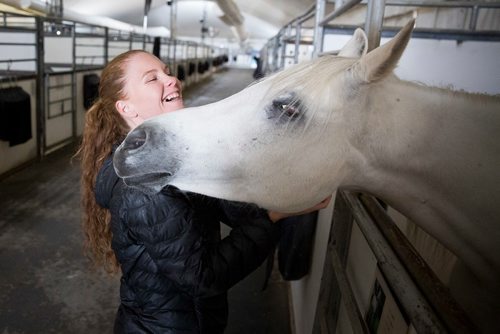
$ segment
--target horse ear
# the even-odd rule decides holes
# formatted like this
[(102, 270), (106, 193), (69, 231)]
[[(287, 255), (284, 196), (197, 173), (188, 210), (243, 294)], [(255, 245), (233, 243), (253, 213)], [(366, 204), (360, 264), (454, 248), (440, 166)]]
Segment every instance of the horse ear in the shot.
[(341, 50), (339, 51), (338, 56), (355, 58), (359, 58), (367, 53), (367, 39), (366, 35), (362, 29), (357, 28), (351, 38)]
[(414, 18), (403, 27), (393, 39), (381, 46), (368, 53), (359, 60), (355, 66), (356, 74), (365, 82), (372, 82), (380, 79), (391, 73), (396, 66), (409, 41), (415, 22)]

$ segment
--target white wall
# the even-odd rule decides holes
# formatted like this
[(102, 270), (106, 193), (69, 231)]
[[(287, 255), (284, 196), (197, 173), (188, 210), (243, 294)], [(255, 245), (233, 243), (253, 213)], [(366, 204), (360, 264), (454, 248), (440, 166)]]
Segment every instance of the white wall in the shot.
[[(467, 41), (460, 43), (449, 40), (436, 40), (412, 38), (395, 72), (401, 79), (421, 82), (428, 85), (444, 87), (452, 87), (457, 90), (495, 94), (500, 94), (500, 42)], [(301, 280), (291, 283), (291, 295), (296, 334), (305, 334), (312, 333), (328, 238), (330, 228), (332, 207), (321, 212), (319, 216), (314, 249), (312, 268), (310, 274)], [(347, 267), (347, 274), (353, 287), (358, 303), (364, 312), (367, 307), (375, 273), (375, 265), (373, 257), (359, 231), (355, 228), (352, 235)], [(337, 50), (341, 48), (350, 37), (346, 35), (326, 35), (324, 51)], [(347, 333), (351, 332), (344, 313), (340, 311), (338, 333)], [(388, 39), (383, 38), (381, 44), (385, 43)]]
[[(30, 59), (36, 59), (36, 47), (33, 45), (0, 45), (0, 60)], [(0, 42), (5, 43), (28, 43), (32, 44), (36, 43), (36, 37), (35, 33), (29, 32), (4, 32), (0, 31)], [(4, 63), (0, 63), (0, 69), (4, 70), (8, 68), (12, 70), (32, 71), (36, 70), (36, 61), (31, 61), (29, 62), (20, 62)]]
[[(403, 79), (421, 82), (433, 86), (445, 87), (472, 92), (494, 94), (500, 94), (500, 42), (470, 41), (459, 43), (449, 40), (412, 39), (409, 44), (396, 70), (396, 74)], [(386, 43), (387, 39), (382, 39), (382, 43)]]

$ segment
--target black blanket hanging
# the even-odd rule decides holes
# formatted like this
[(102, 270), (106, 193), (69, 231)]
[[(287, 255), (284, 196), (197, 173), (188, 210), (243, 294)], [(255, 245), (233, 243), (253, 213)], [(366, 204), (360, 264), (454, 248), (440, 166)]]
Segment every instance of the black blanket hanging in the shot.
[(318, 213), (314, 212), (309, 214), (290, 217), (281, 221), (281, 237), (278, 246), (278, 263), (280, 272), (284, 280), (297, 280), (308, 274), (311, 264), (313, 247)]
[(186, 77), (185, 72), (184, 65), (178, 65), (177, 70), (177, 78), (182, 81), (184, 81)]
[(161, 39), (160, 37), (156, 37), (154, 38), (153, 51), (153, 56), (154, 54), (157, 58), (161, 59), (160, 53), (161, 49)]
[(190, 76), (195, 72), (196, 64), (192, 62), (190, 62), (188, 68), (188, 76)]
[(31, 102), (30, 95), (19, 86), (0, 89), (0, 140), (9, 141), (9, 146), (13, 146), (24, 143), (32, 138), (31, 115)]
[(89, 109), (98, 97), (99, 93), (99, 87), (100, 77), (96, 74), (86, 74), (83, 78), (83, 97), (84, 95), (83, 103), (85, 109)]
[[(277, 246), (278, 252), (278, 268), (283, 279), (288, 281), (300, 279), (308, 274), (311, 266), (312, 256), (318, 213), (317, 211), (308, 214), (290, 217), (280, 220), (281, 237)], [(274, 251), (268, 256), (265, 275), (262, 290), (266, 290), (274, 265)]]

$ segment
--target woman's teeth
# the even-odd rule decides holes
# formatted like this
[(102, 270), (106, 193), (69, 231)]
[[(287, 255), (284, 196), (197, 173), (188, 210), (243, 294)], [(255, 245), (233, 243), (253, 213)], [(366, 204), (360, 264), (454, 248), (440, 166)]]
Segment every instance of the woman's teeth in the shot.
[(179, 98), (179, 93), (175, 92), (177, 93), (173, 93), (165, 97), (164, 101), (166, 102), (170, 102), (174, 100), (175, 99)]

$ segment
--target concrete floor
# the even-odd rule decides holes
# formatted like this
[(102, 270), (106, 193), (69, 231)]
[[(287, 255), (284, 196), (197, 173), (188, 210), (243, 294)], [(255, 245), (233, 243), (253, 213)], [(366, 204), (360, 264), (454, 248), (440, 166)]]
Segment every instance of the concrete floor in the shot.
[[(119, 277), (110, 277), (103, 273), (91, 271), (88, 262), (82, 255), (82, 233), (80, 227), (79, 184), (79, 162), (70, 160), (76, 146), (69, 146), (46, 157), (43, 161), (30, 166), (0, 182), (0, 334), (41, 333), (111, 333), (114, 317), (119, 300)], [(230, 312), (227, 333), (290, 334), (287, 289), (287, 285), (275, 270), (272, 274), (268, 289), (260, 292), (264, 277), (264, 265), (229, 291)], [(251, 70), (227, 69), (200, 83), (189, 87), (185, 93), (186, 106), (194, 106), (213, 102), (237, 92), (252, 82)]]

